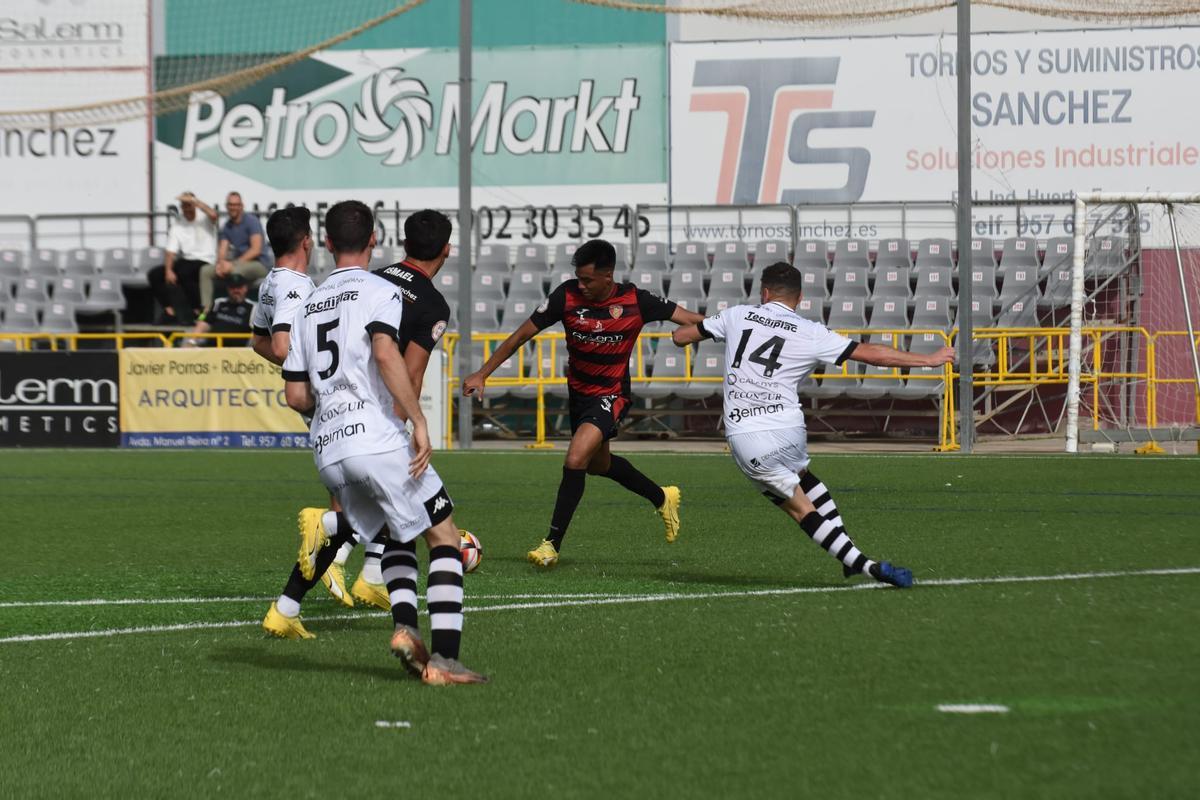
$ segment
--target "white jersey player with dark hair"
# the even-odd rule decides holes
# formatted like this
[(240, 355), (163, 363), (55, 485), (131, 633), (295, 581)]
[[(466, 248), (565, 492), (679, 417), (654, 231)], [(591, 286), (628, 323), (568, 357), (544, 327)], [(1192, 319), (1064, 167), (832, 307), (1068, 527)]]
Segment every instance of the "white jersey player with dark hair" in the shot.
[[(354, 200), (333, 205), (326, 217), (327, 244), (337, 260), (337, 268), (309, 297), (293, 323), (290, 349), (283, 366), (286, 400), (293, 410), (314, 415), (310, 433), (316, 465), (323, 483), (337, 498), (354, 529), (374, 532), (386, 526), (392, 539), (407, 544), (423, 534), (428, 544), (430, 564), (426, 596), (432, 639), (428, 650), (415, 627), (396, 623), (391, 643), (393, 653), (428, 684), (477, 683), (487, 680), (458, 662), (463, 618), (463, 568), (460, 551), (460, 535), (452, 517), (453, 504), (430, 462), (431, 451), (427, 425), (399, 346), (405, 302), (399, 286), (365, 270), (375, 242), (375, 221), (369, 207)], [(416, 590), (391, 598), (412, 604), (411, 620), (416, 620)], [(405, 429), (405, 420), (413, 426), (411, 436)]]
[(863, 574), (904, 589), (913, 583), (911, 570), (888, 562), (871, 560), (856, 547), (826, 486), (810, 471), (805, 423), (797, 388), (819, 363), (839, 365), (848, 360), (884, 367), (937, 367), (953, 361), (956, 353), (950, 346), (928, 355), (908, 353), (882, 345), (855, 342), (795, 313), (801, 297), (802, 276), (788, 263), (780, 262), (763, 269), (760, 306), (738, 305), (724, 310), (698, 324), (679, 327), (673, 334), (673, 342), (680, 347), (708, 338), (724, 341), (727, 377), (724, 386), (723, 409), (727, 440), (735, 463), (764, 495), (800, 524), (803, 530), (819, 545), (842, 563), (845, 576)]

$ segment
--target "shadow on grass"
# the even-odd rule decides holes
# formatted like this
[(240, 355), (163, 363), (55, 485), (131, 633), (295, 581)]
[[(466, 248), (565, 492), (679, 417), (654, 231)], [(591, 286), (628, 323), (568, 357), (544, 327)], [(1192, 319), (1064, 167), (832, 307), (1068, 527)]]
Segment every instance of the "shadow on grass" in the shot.
[(397, 660), (393, 666), (370, 665), (350, 656), (335, 662), (318, 661), (298, 652), (273, 652), (265, 648), (237, 647), (226, 647), (210, 652), (208, 660), (220, 663), (247, 666), (262, 670), (319, 673), (354, 674), (385, 681), (408, 681), (413, 680)]

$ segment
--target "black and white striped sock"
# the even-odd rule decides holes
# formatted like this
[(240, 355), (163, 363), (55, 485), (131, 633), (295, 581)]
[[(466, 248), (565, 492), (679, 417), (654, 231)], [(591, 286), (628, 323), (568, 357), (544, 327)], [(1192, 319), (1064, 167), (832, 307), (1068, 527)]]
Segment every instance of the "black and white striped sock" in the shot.
[[(830, 493), (822, 481), (807, 470), (800, 478), (800, 486), (819, 514), (829, 521), (838, 533), (845, 537), (845, 541), (849, 547), (844, 558), (839, 552), (847, 545), (840, 543), (836, 547), (822, 545), (843, 563), (847, 574), (866, 573), (874, 563), (859, 551), (850, 540), (839, 511)], [(806, 528), (806, 532), (813, 537), (813, 533)]]
[(835, 525), (831, 520), (814, 511), (805, 516), (800, 523), (801, 527), (814, 541), (842, 563), (849, 570), (855, 572), (867, 572), (875, 563), (862, 554), (843, 528)]
[(459, 654), (463, 621), (463, 568), (460, 548), (448, 545), (442, 545), (431, 548), (429, 573), (426, 594), (426, 602), (431, 622), (431, 652), (439, 654), (446, 658), (457, 659)]
[(371, 542), (367, 543), (364, 547), (364, 559), (362, 569), (362, 575), (364, 580), (369, 583), (378, 585), (384, 583), (381, 570), (381, 557), (390, 538), (388, 529), (384, 526)]
[(384, 546), (384, 551), (380, 561), (383, 581), (386, 585), (389, 596), (394, 624), (399, 625), (403, 624), (413, 628), (418, 628), (417, 605), (417, 581), (419, 573), (415, 542), (402, 543), (389, 538)]

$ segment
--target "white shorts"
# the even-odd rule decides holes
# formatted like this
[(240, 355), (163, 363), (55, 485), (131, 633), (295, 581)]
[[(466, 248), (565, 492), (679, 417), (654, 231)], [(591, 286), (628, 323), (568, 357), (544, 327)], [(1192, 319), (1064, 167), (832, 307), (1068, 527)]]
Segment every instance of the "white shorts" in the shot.
[(734, 434), (727, 437), (734, 461), (749, 480), (757, 486), (764, 494), (786, 500), (792, 497), (799, 483), (799, 473), (807, 470), (810, 460), (807, 450), (807, 433), (804, 427), (791, 428)]
[(339, 502), (350, 523), (363, 541), (369, 541), (386, 524), (392, 539), (407, 543), (449, 516), (454, 506), (432, 464), (417, 478), (412, 478), (408, 473), (412, 452), (407, 446), (396, 451), (349, 457), (319, 470), (321, 480)]

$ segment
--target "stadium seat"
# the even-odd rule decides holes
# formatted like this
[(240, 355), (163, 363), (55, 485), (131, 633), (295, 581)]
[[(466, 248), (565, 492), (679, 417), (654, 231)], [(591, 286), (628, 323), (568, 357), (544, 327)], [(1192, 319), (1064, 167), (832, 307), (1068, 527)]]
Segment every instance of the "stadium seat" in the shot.
[[(906, 370), (908, 376), (901, 386), (892, 388), (890, 392), (894, 398), (906, 400), (914, 400), (941, 396), (944, 390), (944, 380), (922, 379), (921, 376), (934, 375), (944, 375), (944, 367), (917, 367)], [(936, 333), (913, 334), (907, 350), (921, 355), (935, 352), (945, 345), (945, 340)], [(919, 327), (914, 322), (914, 327)]]
[(53, 279), (58, 277), (61, 271), (61, 255), (58, 251), (41, 248), (33, 251), (27, 265), (27, 269), (30, 274)]
[(546, 274), (544, 267), (533, 263), (517, 263), (508, 292), (509, 298), (517, 297), (528, 300), (533, 299), (540, 301), (545, 295), (544, 281)]
[(323, 248), (318, 249), (314, 247), (310, 269), (311, 276), (315, 284), (320, 284), (336, 267), (335, 259), (332, 253)]
[(1038, 299), (1035, 291), (1032, 296), (1028, 295), (1011, 299), (1006, 301), (1002, 293), (1001, 298), (1001, 310), (996, 323), (997, 327), (1006, 328), (1032, 328), (1038, 326), (1038, 320), (1036, 311)]
[(1125, 240), (1121, 237), (1104, 237), (1093, 241), (1085, 261), (1085, 277), (1094, 280), (1106, 280), (1120, 274), (1128, 266), (1125, 259)]
[[(827, 301), (830, 295), (827, 282), (828, 272), (827, 268), (816, 266), (797, 267), (802, 277), (802, 296), (816, 301)], [(757, 299), (760, 294), (760, 284), (754, 288), (753, 298)]]
[(131, 249), (124, 247), (108, 248), (97, 254), (97, 271), (118, 280), (122, 280), (133, 275), (134, 254)]
[(457, 301), (459, 296), (459, 271), (457, 263), (452, 265), (447, 261), (434, 277), (433, 282), (435, 286), (448, 301)]
[(636, 270), (654, 269), (665, 273), (667, 269), (667, 247), (663, 242), (639, 241), (637, 255), (633, 265)]
[(73, 306), (83, 306), (87, 301), (85, 280), (81, 277), (70, 275), (64, 275), (56, 280), (52, 287), (52, 295), (55, 302), (69, 304)]
[[(724, 358), (725, 344), (710, 340), (701, 341), (693, 354), (691, 378), (724, 378), (726, 372)], [(691, 380), (678, 386), (675, 393), (681, 398), (697, 400), (709, 397), (722, 392), (722, 383), (718, 381), (703, 381)]]
[(629, 252), (628, 245), (623, 242), (610, 242), (613, 246), (616, 252), (616, 264), (617, 268), (628, 268), (629, 264)]
[(671, 299), (678, 301), (682, 299), (694, 299), (697, 303), (697, 307), (701, 308), (705, 296), (704, 285), (704, 271), (695, 261), (674, 265), (668, 276), (670, 282), (669, 291)]
[(449, 309), (449, 318), (447, 321), (447, 330), (454, 332), (458, 331), (458, 310), (459, 304), (457, 299), (446, 298)]
[[(500, 365), (490, 376), (490, 380), (520, 378), (526, 374), (522, 367), (526, 369), (530, 366), (528, 356), (523, 365), (518, 352), (514, 352), (512, 356)], [(485, 342), (472, 342), (472, 372), (480, 369), (484, 362)], [(515, 394), (520, 387), (512, 386), (501, 386), (491, 385), (488, 390), (486, 397), (492, 399)], [(499, 345), (500, 341), (493, 341), (488, 349), (489, 356)]]
[(994, 244), (992, 240), (988, 238), (972, 238), (971, 243), (971, 262), (972, 268), (979, 266), (989, 266), (996, 267), (996, 262)]
[(372, 251), (369, 265), (371, 269), (377, 269), (392, 265), (399, 260), (395, 258), (393, 248), (389, 246), (376, 246)]
[(907, 270), (912, 267), (911, 246), (908, 240), (904, 239), (889, 238), (880, 240), (873, 269), (877, 275), (881, 270), (894, 267), (902, 267)]
[(574, 268), (572, 263), (572, 259), (574, 254), (578, 248), (578, 243), (568, 242), (557, 246), (554, 255), (551, 270), (555, 272), (568, 271), (573, 274)]
[(510, 252), (507, 245), (483, 244), (478, 248), (473, 271), (478, 274), (484, 272), (507, 276), (510, 270)]
[(827, 271), (829, 267), (827, 244), (822, 240), (801, 240), (797, 245), (793, 263), (796, 268), (809, 267), (818, 267)]
[(871, 266), (867, 241), (859, 239), (843, 239), (836, 242), (832, 265), (836, 281), (836, 274), (843, 269), (863, 267), (870, 270)]
[[(550, 276), (549, 289), (552, 291), (562, 284), (568, 281), (575, 280), (575, 273), (573, 268), (569, 267), (562, 269), (556, 266)], [(661, 272), (659, 282), (661, 287)]]
[(947, 239), (941, 238), (930, 238), (921, 240), (918, 245), (917, 256), (915, 265), (918, 273), (925, 267), (954, 267), (951, 242)]
[(1074, 237), (1053, 237), (1047, 241), (1046, 248), (1040, 275), (1041, 279), (1046, 279), (1054, 270), (1061, 269), (1072, 270), (1074, 255)]
[(499, 310), (499, 300), (476, 297), (472, 301), (472, 308), (471, 323), (473, 332), (496, 332), (500, 330), (498, 314)]
[(822, 300), (803, 297), (798, 304), (795, 312), (800, 316), (811, 321), (824, 325), (825, 319), (823, 308), (824, 306)]
[(952, 281), (953, 269), (948, 266), (927, 266), (922, 269), (918, 268), (917, 284), (914, 298), (918, 301), (928, 298), (934, 297), (951, 298), (955, 296)]
[(831, 298), (834, 303), (843, 298), (867, 298), (870, 293), (869, 282), (869, 266), (843, 266), (840, 271), (835, 268), (833, 289), (831, 293)]
[(909, 323), (906, 303), (902, 302), (902, 298), (885, 298), (873, 304), (870, 314), (867, 327), (874, 329), (904, 329), (909, 327)]
[(42, 305), (22, 300), (17, 300), (7, 307), (4, 316), (4, 330), (11, 332), (33, 332), (38, 330), (39, 326), (38, 316)]
[(43, 305), (49, 302), (48, 284), (46, 278), (36, 275), (26, 275), (17, 281), (13, 295), (15, 300), (31, 304)]
[(1027, 268), (1032, 267), (1036, 270), (1040, 268), (1036, 240), (1031, 237), (1013, 237), (1005, 240), (999, 263), (999, 269), (1002, 274), (1014, 268)]
[(24, 252), (19, 250), (9, 249), (0, 250), (0, 277), (16, 278), (24, 272), (27, 260)]
[[(972, 330), (995, 327), (995, 318), (991, 302), (977, 298), (972, 300)], [(990, 366), (996, 363), (994, 348), (995, 338), (975, 339), (972, 345), (972, 364), (979, 366)], [(961, 329), (961, 306), (954, 324), (955, 334), (955, 345), (961, 355), (963, 351), (963, 345), (959, 343), (957, 331)]]
[(76, 320), (74, 307), (68, 303), (52, 302), (44, 310), (38, 332), (49, 333), (77, 333), (79, 329)]
[(729, 264), (715, 265), (711, 274), (708, 296), (720, 299), (738, 298), (739, 303), (745, 296), (745, 285), (746, 269), (745, 265)]
[(62, 265), (64, 273), (80, 276), (89, 276), (98, 271), (98, 260), (97, 255), (93, 250), (85, 248), (74, 248), (65, 252), (62, 261)]
[(1012, 267), (1001, 273), (1001, 285), (998, 301), (1002, 309), (1006, 309), (1014, 303), (1019, 301), (1026, 305), (1036, 305), (1040, 298), (1038, 289), (1039, 277), (1039, 271), (1036, 264), (1022, 267)]
[(671, 264), (673, 270), (682, 267), (697, 268), (704, 272), (708, 271), (709, 265), (706, 246), (703, 242), (691, 241), (685, 241), (678, 246)]
[(986, 299), (994, 304), (998, 297), (995, 276), (995, 266), (985, 264), (981, 265), (971, 265), (971, 292), (973, 300)]
[(740, 268), (744, 274), (748, 269), (747, 248), (745, 243), (741, 241), (722, 241), (715, 246), (712, 268), (715, 270), (720, 267), (727, 267)]
[(654, 352), (651, 380), (641, 385), (638, 395), (650, 399), (659, 399), (668, 397), (674, 394), (678, 388), (684, 385), (683, 381), (659, 382), (664, 378), (682, 378), (686, 377), (685, 348), (676, 347), (668, 341), (662, 339)]
[(689, 297), (679, 297), (671, 296), (670, 300), (674, 301), (680, 307), (693, 312), (699, 313), (701, 308), (700, 301), (695, 298)]
[[(858, 374), (863, 377), (847, 386), (845, 392), (847, 396), (857, 399), (874, 399), (881, 398), (901, 388), (904, 384), (901, 371), (892, 367), (852, 364), (850, 368), (852, 372), (858, 367)], [(873, 344), (879, 344), (890, 347), (895, 346), (903, 337), (890, 332), (871, 333), (867, 341)]]
[(1049, 307), (1058, 308), (1070, 305), (1072, 290), (1072, 267), (1068, 264), (1057, 266), (1052, 269), (1047, 278), (1045, 291), (1041, 299), (1042, 304)]
[(664, 273), (655, 271), (653, 272), (646, 272), (635, 269), (629, 277), (629, 281), (639, 288), (659, 296), (665, 296), (664, 283), (663, 281)]
[(499, 303), (504, 301), (505, 295), (502, 276), (496, 272), (475, 272), (472, 281), (472, 299), (486, 299), (493, 300)]
[(916, 330), (927, 329), (948, 330), (950, 326), (950, 308), (948, 298), (941, 296), (926, 296), (917, 298), (911, 323), (911, 327)]
[(759, 271), (766, 266), (782, 261), (790, 263), (789, 254), (789, 243), (779, 240), (764, 240), (756, 243), (754, 250), (754, 270)]
[(534, 299), (510, 296), (504, 305), (501, 324), (504, 329), (514, 329), (529, 318), (541, 301), (540, 298)]
[(516, 246), (515, 268), (520, 271), (523, 267), (528, 271), (540, 271), (544, 275), (551, 268), (547, 258), (546, 246), (542, 244), (526, 244)]
[[(846, 297), (839, 300), (832, 301), (827, 326), (834, 330), (847, 331), (866, 327), (864, 297)], [(842, 396), (852, 386), (857, 385), (857, 381), (841, 378), (818, 381), (804, 389), (804, 393), (811, 397), (826, 399)], [(830, 367), (813, 372), (814, 376), (821, 374), (840, 375), (842, 371), (840, 367)], [(856, 341), (861, 340), (861, 334), (847, 333), (850, 338)]]
[(121, 289), (120, 283), (117, 279), (105, 276), (96, 276), (88, 282), (88, 290), (86, 302), (78, 306), (78, 310), (84, 313), (93, 313), (116, 312), (126, 309), (126, 301)]
[(902, 265), (891, 265), (877, 269), (874, 284), (871, 295), (872, 299), (887, 298), (899, 298), (907, 301), (913, 296), (910, 287), (910, 267)]

